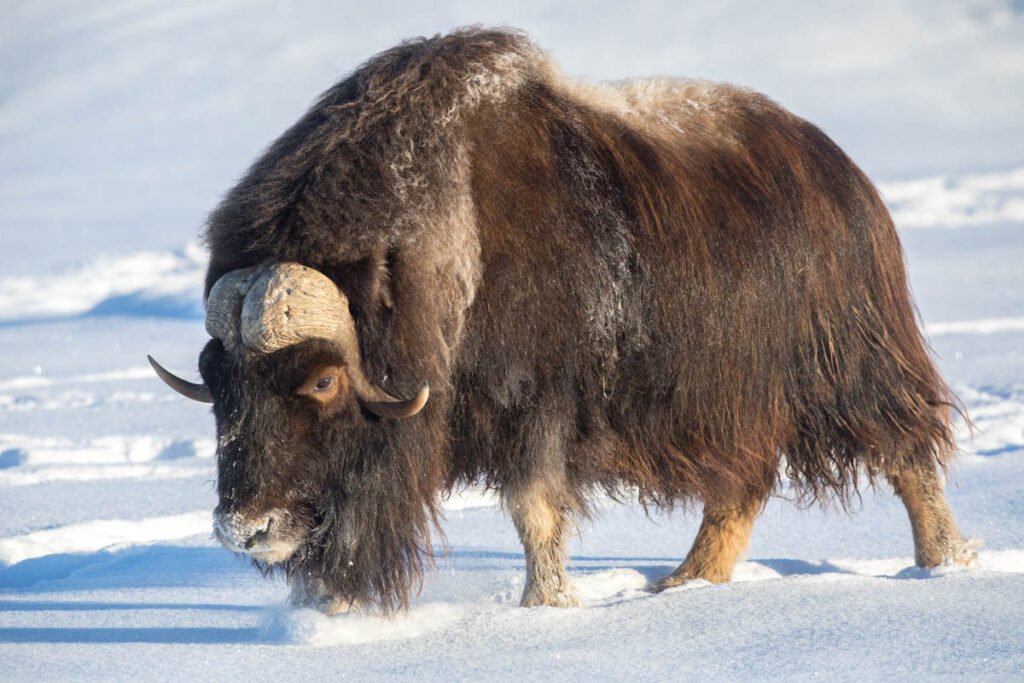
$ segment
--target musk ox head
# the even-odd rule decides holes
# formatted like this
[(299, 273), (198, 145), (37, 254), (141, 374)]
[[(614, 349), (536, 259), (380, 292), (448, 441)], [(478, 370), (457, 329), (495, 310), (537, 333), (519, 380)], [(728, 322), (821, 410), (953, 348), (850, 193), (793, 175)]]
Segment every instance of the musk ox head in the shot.
[(345, 296), (325, 274), (293, 262), (256, 266), (227, 273), (214, 284), (208, 297), (206, 327), (212, 338), (200, 355), (201, 385), (174, 376), (150, 358), (156, 373), (173, 389), (191, 399), (212, 403), (217, 427), (218, 505), (214, 513), (214, 535), (230, 550), (248, 555), (263, 571), (284, 570), (293, 586), (293, 601), (332, 612), (354, 602), (363, 602), (397, 590), (404, 603), (400, 576), (392, 581), (356, 559), (380, 554), (370, 547), (358, 547), (363, 536), (372, 547), (372, 533), (360, 532), (360, 512), (348, 499), (367, 499), (367, 487), (373, 488), (373, 459), (385, 457), (387, 421), (416, 416), (428, 401), (427, 385), (411, 400), (396, 399), (368, 380), (363, 371), (356, 328)]

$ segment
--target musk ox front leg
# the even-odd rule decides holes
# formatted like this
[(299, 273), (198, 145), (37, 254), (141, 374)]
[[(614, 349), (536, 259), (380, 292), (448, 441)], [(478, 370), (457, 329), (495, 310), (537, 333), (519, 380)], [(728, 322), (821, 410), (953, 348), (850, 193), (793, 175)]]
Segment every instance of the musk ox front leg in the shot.
[(909, 515), (915, 548), (915, 561), (918, 566), (928, 568), (948, 563), (966, 566), (972, 564), (977, 558), (976, 548), (981, 542), (963, 539), (954, 521), (951, 509), (944, 495), (942, 482), (930, 455), (923, 464), (904, 464), (889, 471), (886, 475), (897, 495), (902, 501)]
[(753, 524), (763, 505), (762, 497), (752, 497), (740, 503), (732, 505), (705, 505), (702, 523), (691, 549), (682, 564), (670, 575), (659, 581), (654, 587), (655, 592), (677, 586), (694, 579), (701, 579), (714, 583), (728, 582), (731, 578), (735, 563), (748, 546)]
[(563, 487), (544, 481), (534, 481), (503, 494), (504, 503), (512, 518), (524, 548), (526, 563), (526, 581), (520, 605), (524, 607), (548, 606), (559, 607), (578, 607), (580, 603), (571, 584), (564, 567), (567, 557), (565, 538), (569, 509)]
[(324, 581), (302, 570), (296, 575), (289, 577), (290, 589), (288, 604), (294, 608), (308, 608), (316, 610), (328, 616), (333, 616), (338, 614), (355, 610), (362, 606), (362, 603), (339, 599), (330, 592)]

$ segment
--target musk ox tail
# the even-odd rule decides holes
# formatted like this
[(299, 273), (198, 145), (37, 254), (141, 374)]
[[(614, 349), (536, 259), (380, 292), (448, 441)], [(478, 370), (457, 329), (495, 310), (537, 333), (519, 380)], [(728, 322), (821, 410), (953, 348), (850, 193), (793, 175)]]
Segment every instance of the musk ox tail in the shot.
[(891, 476), (907, 469), (946, 467), (957, 447), (950, 420), (954, 411), (966, 417), (961, 405), (940, 376), (930, 356), (930, 350), (918, 327), (918, 316), (910, 297), (902, 252), (891, 217), (873, 185), (850, 163), (854, 201), (846, 206), (846, 240), (854, 249), (837, 257), (851, 260), (855, 268), (833, 284), (834, 292), (816, 292), (820, 304), (800, 331), (801, 343), (795, 347), (790, 403), (792, 431), (782, 451), (788, 476), (794, 484), (799, 501), (820, 501), (835, 495), (845, 507), (857, 489), (859, 473), (864, 472), (873, 485), (879, 474)]

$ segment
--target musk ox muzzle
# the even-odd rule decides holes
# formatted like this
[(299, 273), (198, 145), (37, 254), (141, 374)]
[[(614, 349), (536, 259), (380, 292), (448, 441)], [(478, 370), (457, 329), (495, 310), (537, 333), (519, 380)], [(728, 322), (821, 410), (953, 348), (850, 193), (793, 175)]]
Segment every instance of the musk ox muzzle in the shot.
[[(310, 339), (325, 339), (338, 344), (347, 363), (346, 369), (354, 394), (365, 409), (381, 417), (395, 419), (411, 417), (420, 412), (429, 398), (429, 387), (425, 384), (416, 396), (406, 400), (395, 398), (369, 381), (363, 373), (359, 343), (354, 321), (349, 310), (347, 298), (327, 276), (311, 268), (295, 263), (260, 264), (230, 272), (222, 276), (211, 289), (207, 303), (206, 329), (211, 336), (221, 341), (228, 352), (236, 352), (243, 348), (260, 353), (270, 353)], [(189, 382), (167, 371), (153, 357), (147, 357), (156, 373), (170, 388), (192, 400), (211, 403), (214, 399), (207, 385)]]
[(214, 512), (214, 532), (217, 539), (227, 548), (235, 552), (247, 554), (254, 559), (270, 565), (289, 560), (299, 547), (304, 537), (304, 531), (294, 523), (293, 515), (287, 510), (282, 508), (274, 508), (262, 514), (244, 514), (237, 512), (224, 512), (218, 507)]

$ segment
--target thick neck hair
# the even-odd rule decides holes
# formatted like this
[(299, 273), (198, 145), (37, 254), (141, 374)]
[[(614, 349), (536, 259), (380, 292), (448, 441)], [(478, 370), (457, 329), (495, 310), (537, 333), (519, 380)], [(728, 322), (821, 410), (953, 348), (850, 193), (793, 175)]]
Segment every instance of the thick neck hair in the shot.
[[(301, 552), (300, 562), (291, 564), (289, 571), (310, 572), (321, 579), (332, 598), (358, 606), (376, 604), (385, 615), (406, 608), (421, 586), (424, 570), (429, 567), (432, 556), (431, 535), (439, 532), (437, 498), (440, 483), (429, 462), (414, 462), (422, 447), (426, 452), (429, 438), (422, 429), (381, 430), (371, 436), (372, 426), (355, 437), (350, 430), (338, 436), (353, 442), (338, 445), (348, 451), (339, 463), (332, 463), (331, 490), (321, 490), (318, 497), (317, 525)], [(323, 488), (323, 481), (313, 484)]]

